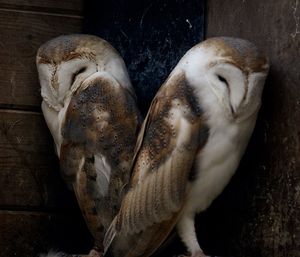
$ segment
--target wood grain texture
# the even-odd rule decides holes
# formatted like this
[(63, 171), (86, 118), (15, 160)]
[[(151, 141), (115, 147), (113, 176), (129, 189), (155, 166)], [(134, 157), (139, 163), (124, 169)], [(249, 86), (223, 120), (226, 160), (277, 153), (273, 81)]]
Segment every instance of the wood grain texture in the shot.
[(15, 208), (20, 209), (29, 208), (55, 208), (66, 209), (74, 206), (75, 201), (72, 193), (67, 189), (65, 184), (60, 177), (57, 157), (55, 155), (51, 136), (45, 123), (42, 115), (38, 113), (17, 111), (2, 111), (0, 113), (0, 204), (0, 208)]
[(40, 94), (40, 90), (35, 63), (35, 58), (37, 50), (41, 44), (52, 38), (62, 34), (76, 33), (81, 31), (82, 19), (76, 18), (56, 16), (35, 13), (26, 13), (0, 10), (0, 66), (1, 70), (0, 75), (0, 106), (13, 108), (30, 109), (39, 108), (41, 100)]
[[(202, 233), (211, 235), (201, 239), (210, 248), (208, 241), (215, 241), (216, 248), (220, 247), (229, 254), (246, 257), (300, 257), (300, 251), (300, 143), (300, 65), (299, 60), (300, 38), (300, 2), (296, 0), (283, 1), (279, 0), (254, 1), (242, 0), (207, 0), (207, 22), (206, 27), (207, 37), (226, 35), (245, 38), (250, 40), (267, 53), (270, 58), (271, 68), (263, 98), (263, 104), (256, 129), (247, 152), (236, 176), (221, 198), (214, 204), (202, 222)], [(214, 214), (214, 221), (210, 220), (213, 209), (221, 214)], [(222, 222), (228, 224), (222, 226)]]
[(70, 253), (87, 253), (92, 245), (90, 236), (78, 213), (60, 214), (54, 214), (38, 212), (26, 212), (4, 211), (0, 211), (0, 257), (16, 256), (29, 257), (38, 256), (39, 253), (44, 253), (54, 248)]
[(61, 1), (51, 0), (0, 0), (0, 8), (19, 10), (19, 11), (23, 10), (40, 11), (48, 12), (66, 14), (64, 15), (73, 14), (80, 14), (82, 13), (83, 5), (83, 1), (81, 0), (65, 0)]
[(58, 161), (55, 155), (51, 136), (40, 112), (6, 110), (10, 108), (17, 110), (40, 110), (40, 89), (35, 64), (36, 51), (41, 44), (58, 35), (81, 32), (82, 20), (82, 0), (65, 0), (61, 1), (49, 0), (9, 0), (0, 0), (0, 93), (0, 154), (0, 257), (15, 256), (31, 257), (54, 248), (68, 252), (88, 252), (93, 244), (76, 202), (73, 192), (69, 191), (60, 176)]

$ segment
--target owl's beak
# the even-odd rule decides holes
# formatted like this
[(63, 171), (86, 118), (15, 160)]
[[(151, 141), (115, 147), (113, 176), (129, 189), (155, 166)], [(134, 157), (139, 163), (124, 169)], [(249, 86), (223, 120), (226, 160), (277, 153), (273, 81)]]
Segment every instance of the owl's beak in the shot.
[(236, 118), (236, 111), (230, 102), (230, 110), (233, 118)]

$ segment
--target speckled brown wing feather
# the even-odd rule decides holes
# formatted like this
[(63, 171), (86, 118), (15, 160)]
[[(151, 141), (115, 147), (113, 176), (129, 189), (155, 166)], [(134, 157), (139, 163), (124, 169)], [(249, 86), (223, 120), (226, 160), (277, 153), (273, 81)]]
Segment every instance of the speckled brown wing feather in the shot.
[(84, 82), (72, 98), (67, 110), (65, 120), (63, 124), (62, 131), (63, 142), (61, 147), (60, 156), (61, 169), (64, 178), (72, 184), (81, 209), (88, 226), (96, 241), (97, 247), (102, 248), (103, 235), (119, 209), (122, 198), (123, 189), (129, 179), (130, 173), (130, 166), (140, 120), (139, 113), (136, 107), (134, 98), (115, 80), (108, 73), (104, 73), (91, 80)]
[(204, 145), (208, 136), (208, 131), (202, 111), (196, 99), (192, 88), (187, 82), (182, 73), (170, 77), (161, 88), (153, 101), (139, 136), (133, 166), (130, 188), (124, 199), (120, 210), (106, 236), (105, 248), (114, 235), (135, 237), (128, 253), (123, 253), (123, 256), (147, 256), (157, 249), (173, 228), (188, 193), (188, 181), (193, 174), (192, 169), (195, 155)]

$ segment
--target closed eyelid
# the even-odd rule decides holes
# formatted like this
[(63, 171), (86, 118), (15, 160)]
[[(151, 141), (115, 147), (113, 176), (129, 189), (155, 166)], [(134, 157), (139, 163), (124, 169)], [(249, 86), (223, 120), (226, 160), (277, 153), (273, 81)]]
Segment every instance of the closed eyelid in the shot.
[(226, 84), (226, 86), (229, 86), (228, 81), (221, 75), (217, 74), (218, 79), (222, 82)]

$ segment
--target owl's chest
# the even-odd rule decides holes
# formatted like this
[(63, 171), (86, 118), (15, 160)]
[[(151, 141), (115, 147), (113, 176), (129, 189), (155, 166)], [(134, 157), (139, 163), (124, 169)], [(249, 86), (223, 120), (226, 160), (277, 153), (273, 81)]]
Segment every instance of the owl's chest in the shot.
[(227, 126), (229, 127), (212, 130), (206, 145), (197, 155), (194, 166), (196, 175), (195, 180), (191, 182), (191, 189), (188, 202), (189, 208), (198, 212), (206, 209), (216, 197), (220, 194), (231, 178), (237, 168), (245, 147), (246, 142), (240, 132), (239, 128), (232, 126)]

